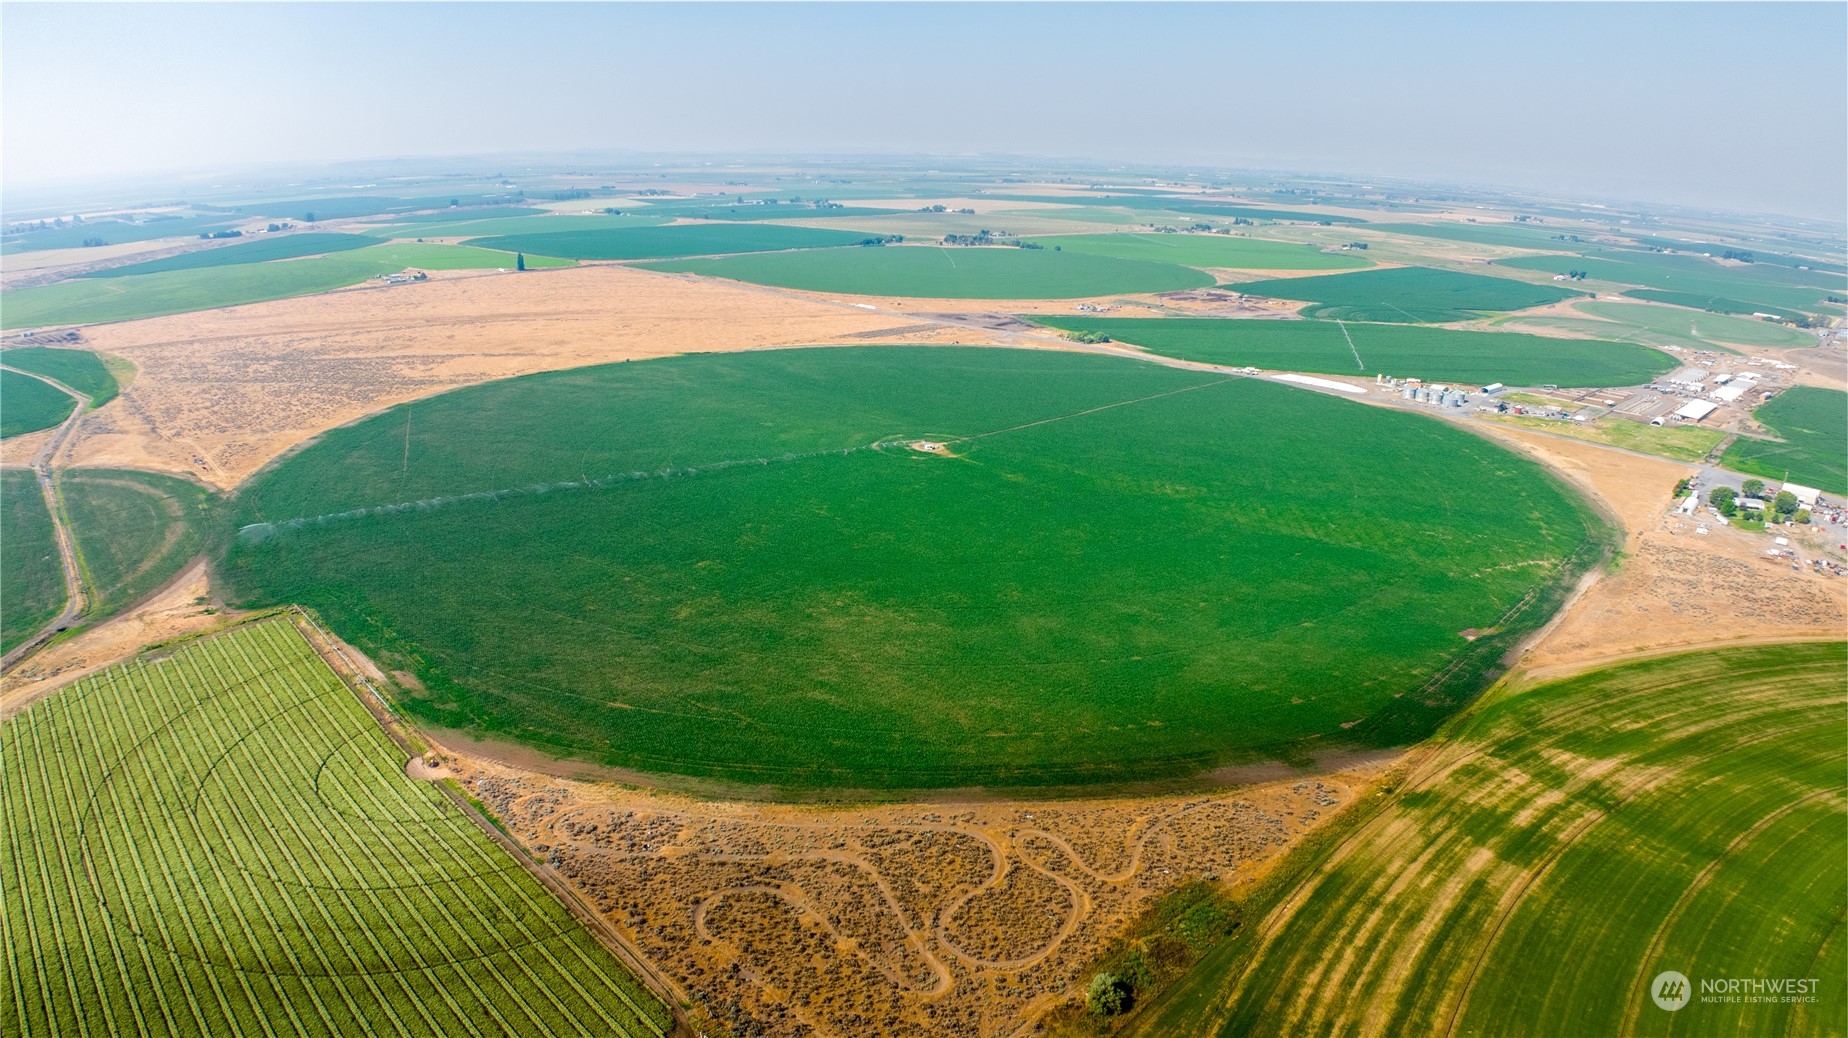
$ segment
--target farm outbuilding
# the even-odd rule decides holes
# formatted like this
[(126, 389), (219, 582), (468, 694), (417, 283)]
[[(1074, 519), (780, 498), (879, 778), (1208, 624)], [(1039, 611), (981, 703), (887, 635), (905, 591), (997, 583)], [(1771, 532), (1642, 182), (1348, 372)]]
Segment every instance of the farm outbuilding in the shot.
[(1821, 492), (1816, 488), (1790, 483), (1785, 483), (1780, 490), (1790, 493), (1795, 496), (1800, 504), (1807, 508), (1812, 508), (1816, 506)]
[(1673, 413), (1677, 417), (1696, 422), (1702, 421), (1718, 409), (1718, 405), (1704, 400), (1693, 400), (1683, 405)]

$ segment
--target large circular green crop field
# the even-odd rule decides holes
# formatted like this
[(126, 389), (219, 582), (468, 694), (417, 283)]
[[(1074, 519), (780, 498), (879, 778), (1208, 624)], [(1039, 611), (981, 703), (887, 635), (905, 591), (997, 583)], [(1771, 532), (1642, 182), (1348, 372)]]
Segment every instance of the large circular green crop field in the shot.
[(622, 768), (794, 788), (1019, 787), (1181, 778), (1223, 765), (1419, 738), (1474, 691), (1507, 645), (1542, 621), (1605, 535), (1581, 502), (1532, 463), (1441, 422), (1257, 381), (1085, 354), (973, 348), (855, 347), (694, 356), (537, 375), (452, 392), (335, 431), (266, 472), (238, 498), (235, 538), (222, 571), (232, 597), (246, 605), (299, 601), (407, 682), (402, 707), (424, 723)]

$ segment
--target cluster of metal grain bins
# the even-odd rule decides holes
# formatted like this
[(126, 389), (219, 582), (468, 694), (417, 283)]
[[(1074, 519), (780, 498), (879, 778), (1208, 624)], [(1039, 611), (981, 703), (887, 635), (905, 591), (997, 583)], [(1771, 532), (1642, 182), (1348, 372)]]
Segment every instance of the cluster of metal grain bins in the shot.
[[(1398, 379), (1382, 376), (1376, 377), (1376, 382), (1399, 389), (1404, 400), (1437, 406), (1461, 408), (1469, 402), (1469, 391), (1462, 388), (1438, 384), (1428, 384), (1419, 379)], [(1504, 387), (1498, 382), (1491, 386), (1483, 388), (1483, 392), (1491, 395)]]

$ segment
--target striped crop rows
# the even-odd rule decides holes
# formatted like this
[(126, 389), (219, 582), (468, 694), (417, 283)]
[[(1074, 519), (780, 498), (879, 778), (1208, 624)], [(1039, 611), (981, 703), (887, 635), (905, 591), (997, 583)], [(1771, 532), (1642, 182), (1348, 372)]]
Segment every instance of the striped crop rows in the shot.
[(288, 620), (276, 619), (246, 626), (87, 678), (0, 726), (1, 846), (4, 1035), (163, 1034), (478, 1036), (510, 1034), (661, 1035), (672, 1026), (667, 1012), (544, 889), (431, 786), (404, 777), (401, 753)]

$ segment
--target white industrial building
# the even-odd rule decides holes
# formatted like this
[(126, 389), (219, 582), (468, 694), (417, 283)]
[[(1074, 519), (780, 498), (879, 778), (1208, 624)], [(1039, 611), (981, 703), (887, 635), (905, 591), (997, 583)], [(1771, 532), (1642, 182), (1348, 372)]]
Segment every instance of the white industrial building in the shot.
[(1673, 413), (1676, 417), (1695, 422), (1700, 422), (1717, 410), (1719, 405), (1703, 400), (1692, 400), (1683, 405)]

